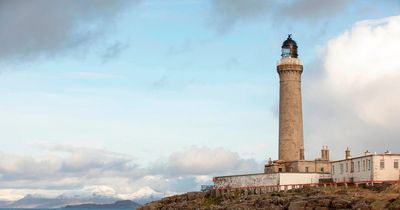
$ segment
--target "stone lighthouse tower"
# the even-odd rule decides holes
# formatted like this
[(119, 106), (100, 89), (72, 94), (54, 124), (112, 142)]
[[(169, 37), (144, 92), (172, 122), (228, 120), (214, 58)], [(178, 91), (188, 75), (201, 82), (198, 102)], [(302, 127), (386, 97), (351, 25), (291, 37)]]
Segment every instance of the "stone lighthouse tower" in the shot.
[(330, 171), (329, 151), (327, 146), (323, 146), (321, 153), (321, 157), (313, 160), (305, 160), (304, 153), (303, 126), (302, 106), (301, 85), (301, 77), (303, 70), (303, 66), (300, 60), (299, 60), (297, 51), (298, 47), (295, 41), (288, 34), (288, 38), (282, 43), (282, 51), (280, 60), (278, 62), (277, 69), (280, 79), (279, 115), (279, 155), (278, 160), (270, 160), (265, 164), (264, 171), (266, 173), (270, 173), (291, 172), (296, 173), (300, 172), (304, 173), (326, 173)]
[(301, 84), (301, 76), (303, 69), (303, 67), (298, 57), (297, 48), (298, 48), (296, 42), (288, 34), (288, 38), (283, 42), (281, 58), (278, 63), (277, 69), (280, 79), (279, 117), (279, 160), (288, 161), (304, 160), (303, 124), (302, 117), (302, 107)]

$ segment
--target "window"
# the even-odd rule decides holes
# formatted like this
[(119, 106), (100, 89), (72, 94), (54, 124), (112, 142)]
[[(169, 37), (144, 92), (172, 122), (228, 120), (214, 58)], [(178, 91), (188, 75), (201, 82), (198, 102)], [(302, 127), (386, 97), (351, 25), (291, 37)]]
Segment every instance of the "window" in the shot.
[(348, 172), (348, 163), (346, 163), (346, 172)]
[(322, 172), (324, 172), (324, 168), (322, 166), (320, 170)]
[(380, 160), (380, 168), (382, 171), (385, 167), (385, 161), (384, 160)]
[(282, 56), (285, 57), (289, 57), (290, 53), (290, 49), (286, 48), (282, 48)]
[(360, 172), (360, 167), (361, 169), (360, 165), (360, 161), (357, 161), (357, 171)]
[(335, 174), (335, 167), (336, 166), (332, 165), (332, 174)]
[(351, 172), (354, 172), (354, 162), (352, 160), (351, 165)]
[(363, 168), (363, 171), (367, 170), (366, 169), (366, 161), (364, 159), (362, 164)]
[(371, 169), (371, 160), (369, 159), (367, 160), (368, 164), (368, 171), (372, 170)]
[(309, 172), (309, 167), (305, 167), (305, 172)]
[(340, 174), (343, 174), (343, 168), (344, 170), (343, 164), (340, 164)]
[(278, 171), (281, 172), (282, 172), (282, 168), (279, 168)]
[(399, 160), (394, 160), (394, 168), (397, 169), (399, 168)]

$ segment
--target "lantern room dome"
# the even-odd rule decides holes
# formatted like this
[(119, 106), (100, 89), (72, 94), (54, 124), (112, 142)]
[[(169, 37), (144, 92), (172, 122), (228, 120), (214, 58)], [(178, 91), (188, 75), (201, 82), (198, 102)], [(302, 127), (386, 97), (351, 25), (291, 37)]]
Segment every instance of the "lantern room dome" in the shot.
[(296, 58), (298, 57), (297, 49), (298, 47), (296, 42), (291, 38), (291, 34), (289, 34), (287, 39), (283, 42), (282, 47), (282, 52), (281, 56), (283, 57), (287, 57)]

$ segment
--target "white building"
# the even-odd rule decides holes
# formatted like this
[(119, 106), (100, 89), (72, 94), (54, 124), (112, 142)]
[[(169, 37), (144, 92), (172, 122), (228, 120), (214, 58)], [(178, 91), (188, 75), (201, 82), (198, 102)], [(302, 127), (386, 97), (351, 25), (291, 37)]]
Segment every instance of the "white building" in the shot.
[(290, 186), (289, 189), (291, 189), (293, 185), (309, 185), (318, 184), (321, 180), (331, 178), (329, 173), (289, 173), (265, 173), (253, 174), (237, 175), (214, 177), (213, 180), (215, 189), (225, 189), (246, 188), (263, 187), (267, 187), (282, 186), (282, 190), (285, 186)]
[(334, 182), (355, 182), (353, 183), (362, 182), (379, 182), (396, 181), (400, 180), (400, 172), (399, 168), (400, 154), (392, 154), (388, 151), (382, 154), (371, 153), (367, 151), (364, 156), (356, 157), (350, 157), (350, 152), (347, 148), (345, 159), (331, 162), (331, 170), (332, 178)]

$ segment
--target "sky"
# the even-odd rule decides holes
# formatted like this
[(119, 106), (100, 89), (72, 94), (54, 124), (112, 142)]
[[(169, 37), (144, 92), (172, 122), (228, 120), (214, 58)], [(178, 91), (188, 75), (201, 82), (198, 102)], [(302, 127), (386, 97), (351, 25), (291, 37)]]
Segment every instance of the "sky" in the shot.
[(280, 57), (281, 44), (290, 33), (299, 46), (299, 57), (304, 65), (302, 80), (304, 133), (306, 159), (317, 158), (323, 145), (327, 145), (331, 150), (331, 159), (343, 158), (345, 147), (350, 147), (354, 156), (361, 155), (366, 150), (382, 152), (388, 149), (400, 153), (400, 109), (400, 64), (397, 59), (400, 42), (400, 2), (396, 0), (375, 1), (371, 0), (293, 0), (289, 1), (267, 0), (116, 0), (112, 1), (104, 0), (2, 0), (0, 6), (0, 200), (14, 200), (29, 194), (51, 196), (100, 187), (110, 189), (117, 195), (128, 197), (143, 188), (151, 188), (162, 193), (169, 194), (198, 190), (200, 185), (210, 183), (212, 177), (218, 175), (262, 172), (264, 164), (269, 157), (276, 160), (278, 144), (278, 117), (279, 83), (276, 65)]

